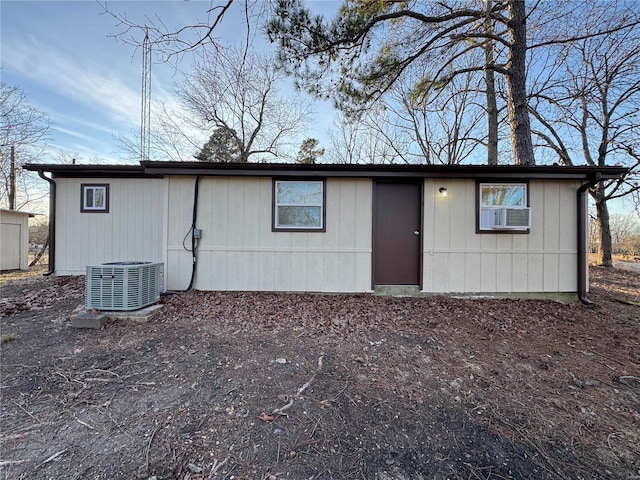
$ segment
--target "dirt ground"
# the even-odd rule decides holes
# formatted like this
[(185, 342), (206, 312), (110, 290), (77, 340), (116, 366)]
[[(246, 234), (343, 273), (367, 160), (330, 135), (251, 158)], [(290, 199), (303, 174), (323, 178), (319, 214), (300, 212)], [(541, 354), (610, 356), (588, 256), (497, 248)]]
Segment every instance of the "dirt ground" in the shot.
[(40, 272), (1, 275), (0, 479), (265, 479), (364, 479), (387, 480), (424, 479), (640, 479), (640, 274), (632, 271), (591, 267), (591, 298), (597, 305), (591, 310), (577, 302), (432, 297), (400, 298), (371, 296), (198, 292), (164, 297), (161, 313), (146, 324), (112, 320), (99, 330), (72, 329), (69, 315), (83, 302), (83, 278), (44, 278)]

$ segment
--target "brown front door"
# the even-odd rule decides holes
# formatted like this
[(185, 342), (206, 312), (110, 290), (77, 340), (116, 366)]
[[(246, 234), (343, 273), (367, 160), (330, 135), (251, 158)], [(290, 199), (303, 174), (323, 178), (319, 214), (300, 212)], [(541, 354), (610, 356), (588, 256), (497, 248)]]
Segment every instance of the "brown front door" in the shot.
[(376, 181), (374, 185), (373, 220), (373, 269), (374, 285), (420, 285), (421, 213), (421, 183), (413, 182)]

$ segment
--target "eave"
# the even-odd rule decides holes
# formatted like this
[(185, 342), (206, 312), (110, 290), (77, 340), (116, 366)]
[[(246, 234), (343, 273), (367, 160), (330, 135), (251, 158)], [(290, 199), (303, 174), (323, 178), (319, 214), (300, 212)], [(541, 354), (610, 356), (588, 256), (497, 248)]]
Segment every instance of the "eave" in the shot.
[(38, 213), (22, 211), (18, 210), (4, 209), (0, 209), (0, 213), (15, 214), (24, 215), (28, 215), (29, 218), (33, 218), (37, 215), (43, 215), (39, 213)]
[(568, 180), (592, 180), (598, 177), (604, 181), (619, 178), (628, 172), (628, 168), (616, 166), (595, 167), (587, 166), (566, 166), (462, 165), (410, 165), (326, 164), (260, 163), (167, 162), (146, 161), (136, 165), (110, 165), (26, 164), (22, 167), (27, 170), (49, 172), (56, 178), (104, 178), (108, 177), (129, 178), (160, 177), (167, 175), (211, 176), (324, 177), (401, 178), (499, 179), (545, 179)]
[(555, 179), (578, 180), (592, 179), (598, 175), (604, 180), (619, 178), (629, 170), (623, 167), (556, 166), (470, 165), (408, 165), (328, 164), (317, 164), (309, 165), (305, 164), (228, 163), (184, 162), (140, 162), (146, 173), (157, 175), (194, 175), (217, 176), (322, 177), (408, 178), (440, 178), (479, 179), (502, 178), (525, 179)]
[(122, 178), (141, 178), (151, 176), (145, 172), (145, 168), (140, 165), (115, 165), (111, 164), (107, 165), (79, 164), (49, 164), (27, 163), (22, 166), (23, 169), (37, 172), (39, 171), (51, 173), (53, 178), (107, 178), (111, 177)]

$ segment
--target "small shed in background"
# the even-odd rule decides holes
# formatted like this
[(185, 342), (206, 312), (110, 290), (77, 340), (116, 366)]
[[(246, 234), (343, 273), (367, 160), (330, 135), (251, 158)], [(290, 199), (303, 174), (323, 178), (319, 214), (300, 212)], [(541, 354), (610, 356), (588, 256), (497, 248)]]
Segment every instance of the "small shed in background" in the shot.
[(32, 213), (12, 210), (0, 209), (0, 270), (28, 270), (28, 252), (29, 232), (28, 219), (36, 215)]

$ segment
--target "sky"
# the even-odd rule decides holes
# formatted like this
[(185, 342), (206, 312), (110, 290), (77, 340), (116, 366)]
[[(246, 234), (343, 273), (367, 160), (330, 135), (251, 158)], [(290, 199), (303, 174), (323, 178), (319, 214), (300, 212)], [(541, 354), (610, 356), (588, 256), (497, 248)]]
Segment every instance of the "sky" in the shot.
[[(131, 137), (139, 133), (141, 102), (141, 50), (116, 39), (113, 35), (121, 31), (116, 19), (104, 12), (103, 4), (93, 0), (59, 1), (1, 0), (0, 5), (0, 73), (2, 81), (10, 86), (19, 86), (33, 105), (48, 114), (53, 123), (50, 144), (66, 153), (66, 162), (73, 156), (81, 163), (130, 163), (135, 160), (127, 159), (117, 136)], [(148, 0), (132, 1), (118, 0), (105, 3), (113, 13), (124, 14), (135, 23), (142, 24), (160, 18), (169, 30), (206, 20), (206, 12), (211, 6), (210, 0)], [(162, 102), (174, 102), (170, 92), (172, 83), (179, 80), (181, 71), (189, 68), (192, 58), (185, 55), (176, 67), (155, 60), (152, 69), (152, 107)], [(245, 37), (241, 2), (236, 2), (215, 32), (223, 44), (236, 45)], [(316, 113), (304, 137), (319, 138), (322, 146), (329, 146), (328, 130), (334, 125), (336, 114), (328, 103), (318, 103)], [(332, 0), (306, 2), (313, 10), (331, 16), (340, 2)], [(253, 46), (259, 49), (272, 48), (264, 36), (257, 36)], [(40, 161), (60, 161), (59, 155), (53, 153)], [(629, 204), (619, 204), (615, 210), (629, 208)], [(142, 39), (142, 31), (133, 34)]]
[[(62, 1), (22, 1), (4, 0), (0, 2), (1, 78), (5, 84), (22, 88), (31, 104), (48, 114), (53, 124), (50, 143), (83, 163), (125, 163), (118, 135), (129, 137), (139, 131), (141, 104), (141, 50), (112, 37), (120, 31), (117, 20), (105, 13), (102, 4), (92, 0)], [(150, 0), (146, 1), (111, 1), (106, 4), (112, 12), (123, 14), (140, 25), (151, 19), (161, 18), (168, 28), (192, 24), (197, 20), (204, 20), (212, 2), (201, 0)], [(184, 56), (176, 69), (155, 59), (152, 68), (152, 106), (162, 101), (171, 101), (171, 84), (180, 78), (180, 69), (188, 68), (192, 58)], [(216, 31), (222, 43), (237, 44), (244, 36), (244, 28), (238, 28), (242, 21), (242, 11), (237, 1)], [(313, 124), (318, 133), (315, 137), (321, 138), (334, 119), (334, 112), (325, 104), (321, 104)], [(271, 49), (267, 39), (260, 36), (254, 41), (258, 48)], [(327, 1), (315, 4), (327, 9), (336, 2)], [(138, 35), (142, 41), (142, 32), (133, 32)]]

